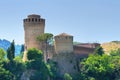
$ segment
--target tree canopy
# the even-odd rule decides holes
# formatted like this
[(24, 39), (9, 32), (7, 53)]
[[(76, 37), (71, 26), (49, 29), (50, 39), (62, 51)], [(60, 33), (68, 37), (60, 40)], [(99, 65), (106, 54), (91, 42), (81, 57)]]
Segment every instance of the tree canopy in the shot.
[(42, 42), (42, 46), (41, 47), (43, 48), (41, 48), (44, 54), (44, 58), (46, 62), (48, 58), (48, 47), (52, 41), (53, 37), (53, 34), (49, 33), (45, 33), (40, 35), (37, 37), (37, 39), (41, 44)]
[(49, 33), (45, 33), (40, 35), (37, 37), (37, 40), (41, 42), (42, 41), (44, 41), (48, 43), (48, 41), (49, 43), (52, 38), (53, 38), (53, 34)]

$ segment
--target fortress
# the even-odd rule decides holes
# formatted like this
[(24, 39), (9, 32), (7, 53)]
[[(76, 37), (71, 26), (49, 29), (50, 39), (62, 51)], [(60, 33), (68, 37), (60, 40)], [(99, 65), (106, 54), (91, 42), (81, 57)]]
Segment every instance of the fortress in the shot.
[[(89, 53), (93, 53), (94, 49), (98, 46), (101, 46), (97, 43), (87, 43), (75, 45), (73, 45), (73, 36), (66, 33), (62, 33), (60, 34), (55, 36), (54, 38), (55, 42), (54, 40), (54, 46), (53, 44), (52, 50), (50, 50), (48, 51), (49, 55), (49, 57), (53, 59), (54, 61), (58, 62), (59, 67), (61, 71), (59, 72), (63, 73), (67, 73), (65, 72), (71, 73), (75, 72), (77, 70), (76, 67), (76, 59), (80, 59), (82, 57), (88, 56)], [(24, 34), (25, 38), (24, 36), (25, 42), (25, 50), (23, 58), (24, 62), (25, 61), (27, 60), (26, 55), (26, 51), (30, 48), (35, 48), (40, 50), (41, 49), (41, 45), (36, 39), (38, 35), (43, 34), (44, 34), (45, 26), (45, 19), (41, 18), (41, 16), (40, 15), (32, 14), (33, 15), (28, 15), (28, 17), (27, 18), (23, 20), (24, 26)], [(74, 71), (73, 69), (74, 67)]]

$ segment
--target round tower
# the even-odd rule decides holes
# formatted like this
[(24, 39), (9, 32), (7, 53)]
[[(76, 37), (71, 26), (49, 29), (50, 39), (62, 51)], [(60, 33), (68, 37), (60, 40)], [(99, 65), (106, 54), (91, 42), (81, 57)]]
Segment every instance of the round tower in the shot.
[(62, 53), (69, 52), (67, 53), (73, 52), (73, 36), (70, 35), (65, 33), (61, 33), (63, 34), (60, 34), (54, 37), (55, 39), (55, 45), (54, 43), (55, 48), (55, 52), (58, 53)]
[(40, 15), (32, 14), (33, 15), (28, 15), (28, 17), (27, 18), (23, 20), (24, 24), (24, 35), (25, 39), (24, 37), (25, 41), (25, 50), (28, 50), (30, 48), (35, 48), (40, 49), (40, 43), (36, 40), (37, 36), (44, 33), (45, 23), (45, 19), (41, 18), (41, 16)]

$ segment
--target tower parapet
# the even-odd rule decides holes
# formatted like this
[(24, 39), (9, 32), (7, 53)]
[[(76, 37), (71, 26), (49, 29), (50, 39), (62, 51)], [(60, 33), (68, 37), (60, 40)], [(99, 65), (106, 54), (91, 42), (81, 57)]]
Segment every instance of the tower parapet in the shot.
[(73, 52), (73, 36), (65, 33), (61, 33), (63, 34), (60, 34), (54, 37), (55, 39), (55, 45), (54, 43), (55, 49), (56, 54), (57, 53), (61, 53), (64, 52), (62, 53), (67, 52)]
[(32, 14), (33, 15), (28, 15), (28, 16), (25, 20), (24, 18), (24, 23), (26, 24), (29, 23), (27, 24), (34, 23), (45, 23), (45, 19), (41, 18), (41, 16), (40, 15)]

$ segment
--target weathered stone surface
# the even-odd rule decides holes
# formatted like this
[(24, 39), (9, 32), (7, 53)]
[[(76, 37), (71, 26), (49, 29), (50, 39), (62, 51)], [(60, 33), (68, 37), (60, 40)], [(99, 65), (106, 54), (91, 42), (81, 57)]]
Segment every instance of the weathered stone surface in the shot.
[(21, 77), (21, 80), (30, 80), (30, 76), (34, 75), (35, 70), (34, 72), (34, 70), (27, 70), (24, 72), (23, 73)]
[(58, 53), (72, 52), (73, 52), (73, 36), (66, 34), (67, 33), (63, 33), (61, 34), (60, 34), (54, 37), (55, 39), (54, 48), (55, 46), (55, 52)]
[(43, 19), (39, 16), (41, 15), (37, 15), (33, 14), (32, 15), (28, 15), (28, 18), (24, 19), (24, 32), (25, 46), (25, 52), (23, 58), (24, 62), (25, 61), (27, 60), (27, 56), (26, 51), (30, 48), (32, 48), (41, 49), (40, 42), (37, 41), (38, 34), (39, 35), (44, 33), (45, 23), (45, 19)]
[(38, 15), (32, 14), (34, 15), (28, 15), (28, 18), (24, 19), (24, 29), (25, 43), (25, 50), (28, 50), (30, 48), (35, 48), (40, 49), (40, 45), (36, 38), (37, 38), (37, 36), (44, 33), (45, 23), (45, 19), (40, 18), (40, 16)]
[(73, 74), (77, 72), (78, 72), (77, 69), (76, 59), (73, 53), (61, 53), (57, 54), (54, 54), (53, 59), (53, 61), (57, 62), (59, 68), (60, 74), (60, 75), (64, 75), (66, 73)]

